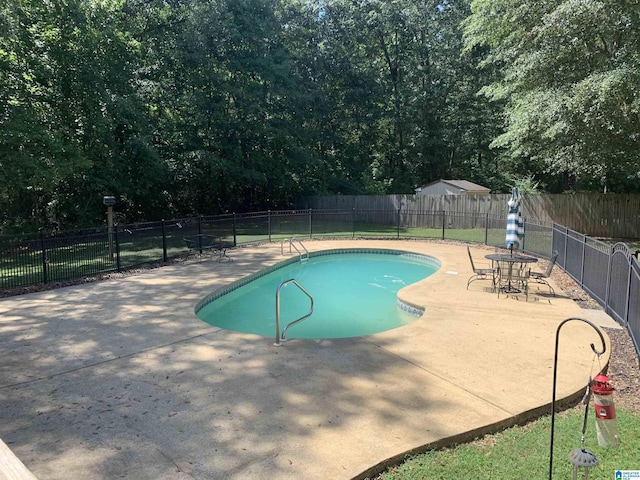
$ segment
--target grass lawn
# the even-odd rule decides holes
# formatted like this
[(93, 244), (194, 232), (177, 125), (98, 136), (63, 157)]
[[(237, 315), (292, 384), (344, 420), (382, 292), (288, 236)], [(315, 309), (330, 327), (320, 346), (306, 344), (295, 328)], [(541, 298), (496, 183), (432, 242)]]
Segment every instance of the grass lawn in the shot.
[(601, 241), (612, 245), (618, 243), (625, 243), (629, 248), (633, 252), (640, 249), (640, 240), (634, 239), (626, 239), (604, 238), (597, 238)]
[[(403, 464), (391, 468), (375, 479), (381, 480), (457, 480), (466, 478), (503, 480), (546, 479), (549, 474), (549, 457), (551, 416), (546, 416), (524, 426), (510, 428), (497, 434), (484, 437), (473, 442), (442, 450), (426, 452), (406, 460)], [(616, 470), (640, 470), (640, 415), (634, 415), (622, 409), (617, 409), (617, 419), (621, 445), (615, 448), (600, 447), (597, 441), (593, 401), (590, 407), (584, 446), (596, 455), (599, 464), (588, 472), (591, 480), (614, 480)], [(581, 447), (581, 433), (585, 407), (581, 406), (556, 414), (554, 435), (553, 479), (571, 479), (572, 466), (568, 459), (569, 451)]]

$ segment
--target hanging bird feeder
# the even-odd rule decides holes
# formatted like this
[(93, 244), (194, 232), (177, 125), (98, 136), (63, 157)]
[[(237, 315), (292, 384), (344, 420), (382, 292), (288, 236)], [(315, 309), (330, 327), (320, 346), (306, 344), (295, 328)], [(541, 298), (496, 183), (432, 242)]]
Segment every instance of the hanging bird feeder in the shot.
[(598, 444), (603, 447), (617, 447), (619, 444), (619, 435), (616, 418), (616, 414), (613, 396), (614, 388), (610, 382), (610, 378), (601, 373), (592, 380), (592, 389), (594, 396), (594, 401), (596, 420), (596, 428)]

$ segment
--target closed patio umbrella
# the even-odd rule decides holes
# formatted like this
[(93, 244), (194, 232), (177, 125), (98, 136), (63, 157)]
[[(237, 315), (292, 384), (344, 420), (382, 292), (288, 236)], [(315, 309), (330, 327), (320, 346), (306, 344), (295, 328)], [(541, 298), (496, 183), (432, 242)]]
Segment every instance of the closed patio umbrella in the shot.
[(514, 247), (517, 249), (524, 237), (524, 226), (520, 204), (520, 196), (517, 188), (513, 188), (512, 195), (508, 202), (509, 209), (507, 217), (506, 238), (506, 245), (512, 252)]

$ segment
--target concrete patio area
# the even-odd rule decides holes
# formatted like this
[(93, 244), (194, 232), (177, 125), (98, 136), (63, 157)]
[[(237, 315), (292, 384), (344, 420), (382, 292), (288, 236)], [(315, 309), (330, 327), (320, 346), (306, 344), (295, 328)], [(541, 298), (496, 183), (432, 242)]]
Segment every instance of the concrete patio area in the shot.
[[(534, 287), (527, 303), (523, 296), (499, 296), (486, 290), (487, 282), (475, 282), (466, 290), (471, 271), (465, 245), (415, 241), (316, 240), (304, 242), (310, 251), (334, 248), (390, 248), (431, 255), (443, 264), (436, 274), (399, 292), (402, 300), (425, 308), (425, 315), (408, 326), (371, 336), (334, 340), (292, 340), (279, 348), (272, 345), (274, 339), (230, 332), (203, 323), (194, 315), (194, 305), (203, 297), (226, 284), (284, 259), (279, 243), (231, 249), (232, 263), (192, 260), (132, 276), (0, 299), (0, 437), (38, 479), (279, 479), (361, 479), (377, 465), (434, 442), (462, 441), (550, 410), (556, 329), (565, 318), (590, 316), (569, 298), (547, 296), (545, 286)], [(569, 322), (561, 329), (557, 394), (558, 400), (581, 393), (594, 369), (607, 364), (609, 351), (596, 362), (590, 344), (600, 345), (599, 335), (584, 322)], [(473, 244), (474, 258), (481, 259), (493, 250)], [(600, 315), (593, 322), (608, 322)]]

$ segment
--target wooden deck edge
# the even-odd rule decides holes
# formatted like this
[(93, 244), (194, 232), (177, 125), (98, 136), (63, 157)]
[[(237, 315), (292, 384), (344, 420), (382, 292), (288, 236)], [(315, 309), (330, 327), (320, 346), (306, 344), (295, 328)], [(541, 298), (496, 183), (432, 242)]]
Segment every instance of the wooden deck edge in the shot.
[(6, 444), (0, 439), (0, 480), (37, 480), (37, 478), (20, 460)]

